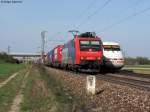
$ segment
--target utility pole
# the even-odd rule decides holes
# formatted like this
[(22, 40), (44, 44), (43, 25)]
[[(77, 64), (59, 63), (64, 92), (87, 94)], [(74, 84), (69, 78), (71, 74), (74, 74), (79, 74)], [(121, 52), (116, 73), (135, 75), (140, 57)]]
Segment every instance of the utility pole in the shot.
[(42, 41), (41, 52), (42, 63), (46, 62), (45, 61), (45, 55), (44, 57), (45, 53), (45, 33), (48, 31), (42, 31), (41, 34)]
[(10, 53), (10, 48), (12, 48), (8, 45), (7, 52), (9, 56)]

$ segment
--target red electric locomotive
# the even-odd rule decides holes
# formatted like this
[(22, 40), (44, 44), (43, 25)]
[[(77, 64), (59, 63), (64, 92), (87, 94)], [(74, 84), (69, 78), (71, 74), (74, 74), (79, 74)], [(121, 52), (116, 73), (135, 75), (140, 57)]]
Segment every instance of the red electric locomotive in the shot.
[(78, 70), (95, 71), (99, 71), (100, 67), (100, 66), (102, 63), (103, 52), (102, 47), (102, 43), (100, 38), (96, 36), (94, 32), (87, 32), (79, 35), (75, 35), (74, 38), (75, 39), (70, 40), (68, 43), (64, 44), (64, 48), (62, 50), (62, 66), (68, 69), (72, 69), (78, 71)]

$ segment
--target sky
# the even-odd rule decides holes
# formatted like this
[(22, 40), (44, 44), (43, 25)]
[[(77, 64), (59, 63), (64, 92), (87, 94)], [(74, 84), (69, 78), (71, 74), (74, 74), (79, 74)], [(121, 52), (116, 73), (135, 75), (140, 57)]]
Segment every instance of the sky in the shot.
[(76, 29), (82, 32), (93, 31), (104, 41), (114, 41), (120, 43), (122, 49), (125, 56), (130, 56), (132, 57), (141, 56), (150, 58), (150, 12), (150, 0), (16, 0), (18, 1), (22, 1), (22, 3), (2, 3), (0, 0), (0, 51), (7, 51), (8, 45), (10, 46), (10, 52), (21, 53), (35, 53), (40, 52), (41, 42), (42, 41), (41, 36), (41, 31), (47, 31), (45, 37), (46, 35), (46, 51), (51, 49), (58, 44), (62, 44), (68, 41), (73, 38), (72, 34), (67, 31), (71, 30)]

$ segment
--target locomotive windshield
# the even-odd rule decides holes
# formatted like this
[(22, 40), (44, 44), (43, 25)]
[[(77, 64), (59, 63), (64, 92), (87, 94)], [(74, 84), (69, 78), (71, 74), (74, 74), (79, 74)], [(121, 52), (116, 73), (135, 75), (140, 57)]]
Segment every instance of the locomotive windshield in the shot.
[(80, 41), (80, 45), (85, 45), (83, 46), (88, 45), (90, 44), (90, 41)]
[(88, 50), (96, 51), (100, 51), (101, 49), (101, 42), (97, 40), (81, 40), (80, 43), (80, 50), (83, 51), (90, 51)]
[(120, 51), (120, 46), (116, 45), (105, 45), (103, 46), (105, 51)]

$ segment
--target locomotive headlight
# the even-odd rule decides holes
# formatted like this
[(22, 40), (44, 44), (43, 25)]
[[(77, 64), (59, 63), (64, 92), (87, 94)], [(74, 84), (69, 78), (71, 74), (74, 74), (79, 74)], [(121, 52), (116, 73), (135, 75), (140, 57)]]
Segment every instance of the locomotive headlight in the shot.
[(97, 60), (100, 60), (102, 58), (98, 57), (97, 56)]
[(85, 58), (81, 56), (80, 59), (83, 60)]

